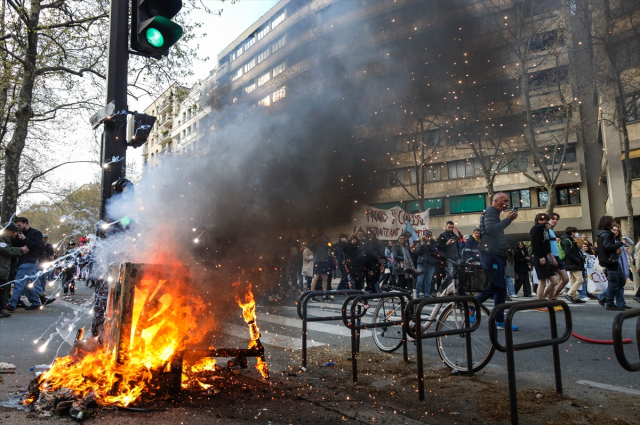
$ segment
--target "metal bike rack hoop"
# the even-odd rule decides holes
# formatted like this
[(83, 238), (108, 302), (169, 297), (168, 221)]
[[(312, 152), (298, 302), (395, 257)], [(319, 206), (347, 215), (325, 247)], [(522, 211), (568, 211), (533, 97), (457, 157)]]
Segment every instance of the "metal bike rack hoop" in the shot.
[(620, 313), (614, 318), (612, 330), (613, 334), (614, 351), (617, 359), (621, 366), (628, 371), (633, 372), (640, 371), (640, 362), (630, 363), (626, 357), (624, 350), (622, 332), (623, 324), (625, 320), (638, 317), (636, 325), (636, 339), (638, 346), (638, 351), (640, 355), (640, 309), (635, 309), (629, 311)]

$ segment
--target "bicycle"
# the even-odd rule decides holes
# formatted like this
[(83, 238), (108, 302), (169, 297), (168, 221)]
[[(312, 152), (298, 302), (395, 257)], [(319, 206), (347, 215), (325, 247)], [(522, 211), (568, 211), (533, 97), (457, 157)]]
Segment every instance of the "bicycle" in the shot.
[[(451, 295), (457, 295), (459, 290), (468, 293), (478, 292), (484, 287), (485, 281), (484, 271), (480, 266), (472, 264), (458, 264), (443, 257), (436, 257), (443, 261), (449, 261), (454, 267), (454, 275), (451, 282), (444, 291), (438, 293), (438, 297), (445, 297)], [(435, 322), (435, 332), (444, 331), (448, 329), (459, 329), (464, 327), (464, 304), (440, 303), (434, 305), (428, 318), (423, 320), (422, 330), (424, 334)], [(453, 370), (463, 373), (468, 372), (466, 346), (466, 335), (458, 335), (436, 337), (436, 345), (439, 355), (445, 364)], [(481, 304), (480, 314), (482, 314), (480, 329), (474, 333), (471, 340), (474, 360), (473, 367), (474, 373), (485, 367), (490, 361), (495, 351), (489, 337), (489, 320), (490, 312), (485, 306)], [(402, 318), (403, 313), (401, 308), (400, 297), (412, 298), (411, 293), (401, 292), (394, 288), (389, 292), (398, 294), (380, 299), (374, 311), (373, 318), (374, 323)], [(375, 343), (382, 352), (395, 352), (402, 344), (402, 329), (398, 326), (373, 328), (373, 338)], [(477, 312), (472, 312), (474, 319)]]

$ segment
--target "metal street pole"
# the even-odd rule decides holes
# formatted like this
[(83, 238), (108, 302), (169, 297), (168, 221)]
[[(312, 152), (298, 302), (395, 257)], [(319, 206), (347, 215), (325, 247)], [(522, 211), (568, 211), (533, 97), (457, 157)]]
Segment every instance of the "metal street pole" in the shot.
[[(111, 0), (106, 93), (106, 105), (114, 100), (116, 113), (127, 109), (128, 42), (128, 18), (129, 0)], [(105, 207), (106, 201), (111, 195), (111, 184), (119, 178), (126, 176), (126, 151), (127, 147), (125, 134), (126, 124), (126, 114), (116, 114), (110, 119), (105, 121), (101, 152), (101, 165), (111, 162), (114, 157), (120, 158), (118, 162), (113, 162), (102, 168), (100, 217), (105, 219)]]

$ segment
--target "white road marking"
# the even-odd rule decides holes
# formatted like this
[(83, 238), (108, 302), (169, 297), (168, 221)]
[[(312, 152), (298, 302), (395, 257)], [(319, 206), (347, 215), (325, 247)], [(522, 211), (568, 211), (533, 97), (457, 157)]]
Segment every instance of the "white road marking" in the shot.
[[(298, 336), (294, 337), (281, 335), (261, 328), (261, 333), (260, 342), (264, 345), (270, 345), (293, 350), (301, 350), (302, 346), (302, 339)], [(225, 333), (243, 339), (249, 340), (249, 334), (248, 327), (230, 324), (226, 326)], [(322, 343), (309, 339), (307, 342), (307, 348), (327, 345), (329, 344)]]
[[(308, 322), (307, 327), (308, 331), (314, 331), (332, 334), (332, 335), (351, 336), (351, 331), (340, 321), (335, 321), (324, 323), (314, 322)], [(267, 322), (300, 329), (302, 328), (302, 321), (298, 318), (290, 318), (272, 314), (258, 314), (258, 323)], [(361, 337), (368, 337), (372, 335), (371, 331), (361, 330)]]
[(578, 384), (598, 388), (614, 391), (640, 396), (640, 390), (622, 387), (606, 384), (589, 381), (583, 380), (578, 380), (577, 382)]

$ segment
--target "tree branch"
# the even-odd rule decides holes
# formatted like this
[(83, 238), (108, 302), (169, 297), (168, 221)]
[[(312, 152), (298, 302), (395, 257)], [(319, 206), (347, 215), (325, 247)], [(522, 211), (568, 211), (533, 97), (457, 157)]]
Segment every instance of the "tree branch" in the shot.
[(103, 75), (92, 69), (88, 68), (83, 68), (76, 71), (66, 67), (62, 66), (54, 66), (52, 67), (46, 67), (38, 69), (36, 73), (38, 76), (46, 73), (53, 72), (65, 72), (74, 75), (82, 77), (84, 76), (84, 73), (91, 73), (101, 78), (106, 80), (106, 76)]
[(36, 180), (50, 172), (62, 166), (67, 164), (78, 163), (96, 163), (96, 161), (67, 161), (69, 162), (64, 162), (46, 170), (39, 173), (32, 177), (29, 181), (26, 188), (22, 190), (18, 193), (18, 197), (22, 196), (30, 190)]
[(42, 26), (35, 28), (36, 31), (59, 28), (70, 28), (80, 26), (84, 23), (92, 22), (103, 18), (107, 18), (109, 14), (105, 13), (100, 15), (99, 15), (82, 19), (78, 21), (69, 21), (57, 24)]

